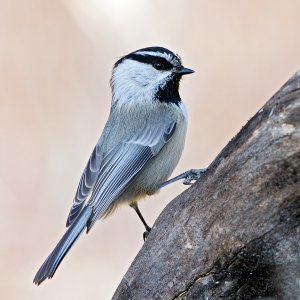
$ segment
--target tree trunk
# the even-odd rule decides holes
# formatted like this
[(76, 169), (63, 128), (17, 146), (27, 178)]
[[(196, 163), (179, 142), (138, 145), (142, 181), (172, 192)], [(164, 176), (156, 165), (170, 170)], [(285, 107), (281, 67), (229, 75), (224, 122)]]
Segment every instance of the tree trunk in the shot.
[(155, 223), (149, 236), (121, 282), (113, 297), (114, 300), (133, 299), (142, 300), (163, 299), (252, 299), (270, 297), (274, 299), (300, 299), (300, 109), (300, 71), (298, 71), (256, 114), (228, 144), (215, 159), (201, 178), (189, 188), (167, 205)]

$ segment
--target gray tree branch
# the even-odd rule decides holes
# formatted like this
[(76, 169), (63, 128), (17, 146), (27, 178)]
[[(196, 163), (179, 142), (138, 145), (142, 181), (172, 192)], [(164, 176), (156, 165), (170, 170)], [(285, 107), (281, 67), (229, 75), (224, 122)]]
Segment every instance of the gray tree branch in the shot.
[(268, 297), (276, 299), (300, 299), (300, 134), (300, 70), (270, 99), (228, 144), (211, 164), (201, 179), (167, 205), (155, 223), (148, 238), (127, 272), (113, 296), (113, 300), (134, 299), (142, 300), (159, 299), (253, 299)]

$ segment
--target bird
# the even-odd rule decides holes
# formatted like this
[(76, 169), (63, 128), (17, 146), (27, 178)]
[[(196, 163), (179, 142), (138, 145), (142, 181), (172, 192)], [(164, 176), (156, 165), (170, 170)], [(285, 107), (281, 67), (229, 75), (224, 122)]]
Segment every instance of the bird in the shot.
[(179, 93), (179, 84), (183, 75), (190, 74), (195, 71), (183, 66), (179, 55), (163, 47), (155, 46), (137, 50), (119, 58), (113, 66), (110, 84), (112, 93), (111, 108), (106, 124), (81, 176), (71, 209), (66, 222), (67, 230), (54, 249), (46, 259), (36, 274), (33, 281), (38, 286), (46, 279), (52, 278), (64, 257), (84, 230), (88, 233), (97, 220), (111, 215), (119, 204), (126, 203), (133, 207), (145, 226), (147, 235), (151, 229), (145, 221), (138, 207), (137, 202), (146, 196), (155, 194), (170, 176), (179, 161), (184, 147), (187, 128), (187, 111)]

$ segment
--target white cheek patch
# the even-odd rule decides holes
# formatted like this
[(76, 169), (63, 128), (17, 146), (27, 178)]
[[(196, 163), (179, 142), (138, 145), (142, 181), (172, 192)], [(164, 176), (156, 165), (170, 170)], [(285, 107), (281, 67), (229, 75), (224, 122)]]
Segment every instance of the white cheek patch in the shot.
[(140, 101), (140, 99), (152, 101), (154, 99), (156, 91), (158, 90), (158, 87), (163, 86), (166, 82), (172, 71), (159, 71), (154, 68), (151, 65), (128, 59), (119, 64), (113, 71), (111, 83), (113, 92), (113, 100), (124, 101)]

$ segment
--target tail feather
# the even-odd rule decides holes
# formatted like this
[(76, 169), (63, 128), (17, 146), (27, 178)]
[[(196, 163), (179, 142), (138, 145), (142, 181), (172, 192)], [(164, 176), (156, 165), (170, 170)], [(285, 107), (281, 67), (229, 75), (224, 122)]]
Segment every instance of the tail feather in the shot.
[(69, 250), (80, 235), (83, 231), (87, 225), (87, 222), (90, 217), (92, 213), (92, 207), (88, 206), (85, 206), (79, 215), (76, 219), (68, 229), (57, 245), (42, 265), (35, 276), (33, 282), (38, 285), (42, 283), (46, 278), (52, 278), (59, 265)]

